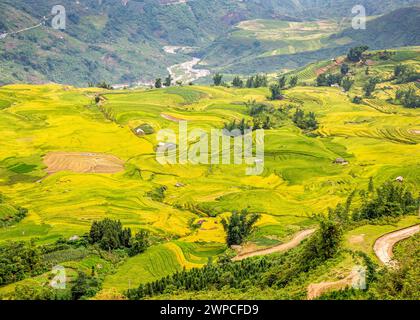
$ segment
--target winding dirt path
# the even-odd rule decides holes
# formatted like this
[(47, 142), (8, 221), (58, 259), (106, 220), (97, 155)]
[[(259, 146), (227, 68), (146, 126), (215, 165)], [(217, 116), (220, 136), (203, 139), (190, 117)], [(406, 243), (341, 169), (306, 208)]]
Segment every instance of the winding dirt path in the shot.
[(316, 298), (327, 292), (336, 291), (344, 289), (348, 287), (359, 288), (365, 288), (366, 283), (365, 282), (365, 277), (364, 270), (359, 268), (356, 266), (348, 276), (340, 280), (334, 281), (315, 283), (309, 285), (307, 291), (307, 299), (311, 300)]
[(167, 120), (174, 122), (186, 121), (186, 120), (179, 118), (163, 113), (161, 113), (161, 117), (162, 117)]
[(278, 252), (282, 252), (293, 248), (297, 246), (305, 239), (315, 232), (316, 229), (308, 229), (297, 233), (293, 238), (292, 240), (286, 243), (265, 249), (261, 249), (250, 252), (249, 252), (235, 256), (232, 260), (233, 261), (239, 261), (250, 257), (257, 256), (265, 255)]
[(419, 232), (420, 232), (420, 224), (392, 232), (384, 235), (377, 239), (374, 245), (374, 252), (381, 262), (388, 266), (392, 267), (396, 265), (396, 261), (392, 260), (393, 253), (392, 251), (395, 244), (400, 241), (410, 237)]

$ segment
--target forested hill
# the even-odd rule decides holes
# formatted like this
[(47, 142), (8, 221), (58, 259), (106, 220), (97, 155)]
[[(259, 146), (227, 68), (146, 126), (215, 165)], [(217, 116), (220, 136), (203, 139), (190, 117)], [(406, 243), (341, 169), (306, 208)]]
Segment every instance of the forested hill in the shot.
[[(18, 82), (36, 83), (49, 81), (82, 85), (92, 82), (104, 80), (113, 83), (127, 83), (142, 80), (153, 80), (158, 76), (166, 75), (168, 66), (186, 61), (188, 57), (165, 53), (161, 48), (166, 45), (191, 46), (203, 51), (215, 40), (236, 26), (239, 22), (252, 19), (283, 19), (294, 21), (348, 17), (354, 4), (354, 0), (280, 0), (211, 0), (174, 1), (170, 0), (64, 0), (60, 2), (66, 9), (67, 19), (66, 31), (56, 31), (48, 25), (0, 39), (0, 61), (2, 68), (0, 84)], [(36, 25), (42, 18), (50, 13), (52, 7), (58, 3), (53, 0), (2, 0), (0, 4), (0, 33), (11, 32)], [(378, 15), (403, 7), (419, 3), (419, 0), (389, 0), (385, 1), (363, 0), (358, 2), (366, 7), (367, 15)]]
[(390, 13), (368, 22), (366, 28), (363, 32), (349, 28), (331, 37), (331, 39), (346, 38), (350, 38), (353, 42), (353, 44), (368, 44), (371, 48), (380, 49), (389, 48), (390, 46), (394, 47), (420, 44), (420, 35), (418, 31), (420, 28), (420, 6), (415, 7), (405, 8), (396, 10)]

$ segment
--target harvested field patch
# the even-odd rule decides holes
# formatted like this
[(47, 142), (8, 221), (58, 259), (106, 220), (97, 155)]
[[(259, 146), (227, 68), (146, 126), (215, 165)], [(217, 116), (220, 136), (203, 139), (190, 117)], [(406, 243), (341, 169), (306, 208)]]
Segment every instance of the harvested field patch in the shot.
[(78, 173), (115, 173), (123, 171), (124, 167), (124, 162), (118, 158), (112, 155), (95, 153), (67, 152), (52, 152), (45, 155), (44, 162), (47, 167), (47, 172), (50, 174), (62, 171), (70, 171)]

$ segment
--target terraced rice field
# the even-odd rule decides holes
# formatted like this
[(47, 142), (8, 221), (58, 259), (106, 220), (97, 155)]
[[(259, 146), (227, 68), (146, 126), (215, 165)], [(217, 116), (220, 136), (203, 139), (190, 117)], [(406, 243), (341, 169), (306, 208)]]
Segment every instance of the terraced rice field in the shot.
[[(258, 248), (274, 246), (288, 241), (295, 233), (315, 226), (310, 214), (324, 212), (344, 199), (353, 189), (366, 187), (371, 176), (375, 177), (375, 184), (403, 175), (405, 183), (418, 190), (420, 183), (419, 111), (389, 105), (381, 99), (369, 101), (369, 105), (357, 105), (350, 103), (347, 95), (335, 88), (297, 87), (286, 91), (286, 100), (267, 102), (268, 89), (232, 89), (220, 87), (193, 86), (154, 90), (105, 91), (98, 89), (79, 89), (54, 85), (33, 86), (15, 85), (0, 87), (0, 136), (0, 192), (15, 205), (28, 208), (28, 216), (17, 224), (0, 229), (0, 241), (36, 239), (37, 243), (49, 243), (61, 237), (67, 238), (87, 232), (92, 222), (107, 217), (118, 219), (133, 230), (146, 229), (163, 242), (150, 248), (143, 254), (130, 258), (105, 279), (105, 288), (125, 289), (169, 274), (181, 269), (201, 266), (225, 250), (225, 234), (220, 220), (234, 210), (246, 209), (263, 214), (251, 241)], [(162, 165), (155, 160), (155, 149), (158, 143), (156, 133), (161, 129), (171, 129), (177, 132), (179, 123), (173, 119), (187, 120), (189, 132), (199, 128), (208, 132), (213, 128), (222, 128), (225, 122), (249, 118), (244, 103), (249, 100), (269, 103), (276, 107), (290, 105), (315, 112), (321, 124), (315, 136), (307, 135), (287, 119), (281, 127), (265, 131), (265, 168), (261, 176), (246, 176), (246, 165), (228, 165), (184, 164)], [(161, 185), (167, 188), (163, 201), (153, 201), (147, 193)], [(155, 134), (137, 136), (132, 130), (145, 122), (154, 128)], [(83, 159), (74, 160), (66, 156), (50, 164), (48, 156), (81, 154)], [(96, 170), (85, 158), (96, 158), (102, 168), (112, 166), (113, 170)], [(350, 164), (340, 165), (332, 163), (339, 157), (345, 158)], [(104, 99), (98, 106), (94, 101), (95, 94), (102, 94)], [(369, 244), (363, 244), (363, 250), (369, 250)], [(190, 227), (199, 222), (199, 228)]]

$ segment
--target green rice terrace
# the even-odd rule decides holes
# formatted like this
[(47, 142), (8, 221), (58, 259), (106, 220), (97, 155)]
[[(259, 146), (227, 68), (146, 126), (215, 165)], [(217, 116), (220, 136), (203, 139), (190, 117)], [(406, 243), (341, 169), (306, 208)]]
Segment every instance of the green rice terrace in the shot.
[[(364, 52), (362, 62), (352, 62), (345, 56), (311, 65), (286, 74), (287, 83), (273, 100), (270, 87), (240, 88), (229, 85), (195, 85), (153, 89), (108, 90), (99, 88), (78, 88), (56, 84), (42, 85), (7, 85), (0, 88), (0, 255), (0, 298), (5, 299), (25, 299), (30, 294), (38, 299), (213, 299), (379, 299), (398, 298), (419, 299), (419, 284), (408, 283), (408, 278), (419, 280), (419, 236), (415, 235), (395, 245), (394, 257), (410, 274), (384, 266), (374, 249), (375, 241), (385, 234), (419, 224), (420, 150), (420, 111), (418, 107), (420, 54), (418, 46), (395, 50)], [(234, 127), (241, 123), (258, 128), (260, 121), (264, 123), (264, 172), (258, 176), (245, 175), (246, 164), (161, 164), (156, 160), (157, 134), (162, 129), (178, 130), (180, 121), (187, 121), (188, 130)], [(301, 37), (293, 50), (297, 50), (302, 41), (318, 49), (325, 33), (335, 26), (326, 23), (315, 25), (290, 24)], [(258, 28), (257, 36), (273, 38), (267, 21), (247, 21), (236, 31), (246, 37), (256, 23), (264, 23), (265, 29)], [(367, 267), (367, 288), (360, 290), (351, 287), (354, 266)], [(58, 274), (52, 268), (57, 265), (64, 267), (66, 288), (58, 289), (52, 285)], [(340, 83), (322, 84), (341, 72), (343, 63), (349, 67)], [(320, 28), (317, 38), (306, 39), (305, 28)], [(391, 292), (385, 283), (392, 279), (405, 290)], [(30, 267), (16, 257), (32, 256)], [(287, 84), (294, 75), (298, 77), (296, 86)], [(343, 78), (353, 82), (346, 92)], [(192, 149), (197, 142), (190, 140), (188, 147)], [(243, 223), (240, 234), (235, 224)], [(278, 81), (270, 76), (269, 85)], [(289, 43), (283, 50), (292, 50)]]

